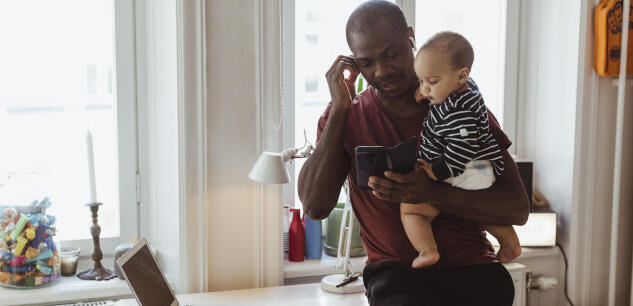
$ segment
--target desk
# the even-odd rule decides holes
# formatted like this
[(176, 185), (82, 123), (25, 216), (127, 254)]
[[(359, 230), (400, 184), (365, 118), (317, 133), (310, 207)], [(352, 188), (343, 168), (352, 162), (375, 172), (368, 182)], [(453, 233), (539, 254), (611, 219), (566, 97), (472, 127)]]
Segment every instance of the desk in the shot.
[[(305, 284), (240, 290), (222, 291), (205, 293), (177, 295), (177, 297), (181, 305), (191, 304), (200, 305), (268, 305), (275, 306), (317, 305), (321, 306), (350, 305), (368, 306), (367, 299), (363, 293), (355, 294), (334, 294), (321, 290), (319, 283)], [(136, 300), (131, 299), (118, 301), (116, 306), (138, 306)]]

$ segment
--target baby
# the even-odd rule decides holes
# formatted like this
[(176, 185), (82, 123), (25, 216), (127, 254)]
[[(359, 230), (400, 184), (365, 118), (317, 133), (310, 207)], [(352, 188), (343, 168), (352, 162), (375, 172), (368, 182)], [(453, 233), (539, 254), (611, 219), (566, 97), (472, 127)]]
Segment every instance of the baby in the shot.
[[(431, 179), (444, 181), (462, 189), (475, 190), (488, 188), (495, 182), (495, 176), (503, 173), (503, 162), (500, 149), (489, 130), (487, 110), (482, 97), (474, 81), (469, 77), (474, 55), (472, 47), (464, 37), (456, 33), (448, 32), (440, 32), (430, 39), (419, 49), (414, 62), (414, 68), (420, 82), (419, 95), (431, 103), (429, 114), (425, 121), (422, 136), (420, 167), (426, 172)], [(410, 241), (420, 254), (412, 263), (412, 268), (426, 268), (436, 263), (440, 257), (431, 228), (431, 221), (440, 212), (431, 205), (423, 203), (415, 204), (402, 203), (400, 207), (403, 226)], [(510, 261), (518, 256), (521, 251), (517, 235), (511, 226), (484, 226), (498, 240), (501, 246), (496, 258), (502, 263)]]

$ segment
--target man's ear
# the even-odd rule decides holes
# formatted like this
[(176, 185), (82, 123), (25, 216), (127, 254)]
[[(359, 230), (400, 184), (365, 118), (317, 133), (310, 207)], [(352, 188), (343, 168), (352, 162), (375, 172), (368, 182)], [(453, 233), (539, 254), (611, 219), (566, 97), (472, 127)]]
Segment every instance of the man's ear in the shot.
[(417, 48), (415, 42), (415, 38), (414, 31), (412, 27), (408, 27), (407, 34), (408, 37), (411, 44), (412, 49), (417, 50)]
[(465, 67), (464, 67), (458, 70), (458, 81), (460, 84), (464, 84), (467, 82), (469, 75), (469, 68)]

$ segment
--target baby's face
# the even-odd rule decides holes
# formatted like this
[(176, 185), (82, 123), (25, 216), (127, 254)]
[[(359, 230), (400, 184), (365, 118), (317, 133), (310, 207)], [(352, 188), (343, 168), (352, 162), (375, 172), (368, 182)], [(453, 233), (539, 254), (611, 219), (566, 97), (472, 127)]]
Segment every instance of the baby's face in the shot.
[(424, 49), (416, 57), (414, 63), (414, 68), (420, 84), (420, 92), (433, 104), (442, 104), (448, 97), (452, 93), (458, 90), (463, 86), (463, 82), (460, 82), (459, 73), (458, 69), (453, 68), (449, 58), (445, 55), (435, 50), (430, 50)]

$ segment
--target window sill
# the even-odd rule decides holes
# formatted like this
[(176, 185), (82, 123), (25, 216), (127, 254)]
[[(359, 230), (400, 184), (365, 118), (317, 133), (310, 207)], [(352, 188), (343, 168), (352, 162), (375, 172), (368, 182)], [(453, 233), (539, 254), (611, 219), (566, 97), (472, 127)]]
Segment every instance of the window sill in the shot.
[[(522, 247), (522, 252), (520, 256), (514, 260), (515, 262), (523, 259), (527, 259), (545, 257), (555, 257), (560, 256), (561, 252), (555, 245), (551, 247)], [(498, 248), (495, 248), (495, 251), (498, 251)]]
[[(335, 268), (336, 264), (336, 257), (327, 255), (325, 252), (322, 252), (322, 259), (307, 259), (302, 262), (290, 262), (287, 258), (284, 262), (284, 275), (285, 285), (320, 282), (321, 278), (327, 275), (341, 273), (343, 272)], [(352, 270), (356, 272), (362, 273), (364, 267), (367, 259), (367, 256), (350, 258), (352, 265)]]
[[(127, 298), (134, 296), (125, 281), (117, 278), (107, 281), (87, 281), (79, 279), (76, 275), (69, 277), (63, 277), (56, 283), (48, 287), (26, 290), (13, 289), (0, 287), (0, 305), (55, 304), (72, 302)], [(90, 257), (82, 257), (79, 262), (77, 272), (83, 271), (92, 267), (92, 261)], [(112, 269), (113, 257), (104, 257), (102, 263), (106, 268)]]
[[(321, 278), (328, 275), (342, 272), (335, 268), (336, 262), (336, 257), (330, 256), (323, 252), (320, 260), (315, 259), (307, 260), (300, 262), (290, 262), (286, 259), (284, 263), (284, 281), (285, 285), (301, 284), (306, 283), (320, 282)], [(557, 247), (523, 247), (521, 255), (512, 262), (520, 262), (521, 260), (528, 259), (546, 257), (554, 257), (559, 256), (560, 252)], [(367, 256), (351, 258), (353, 271), (362, 273), (367, 257)], [(495, 252), (499, 249), (495, 247)]]

